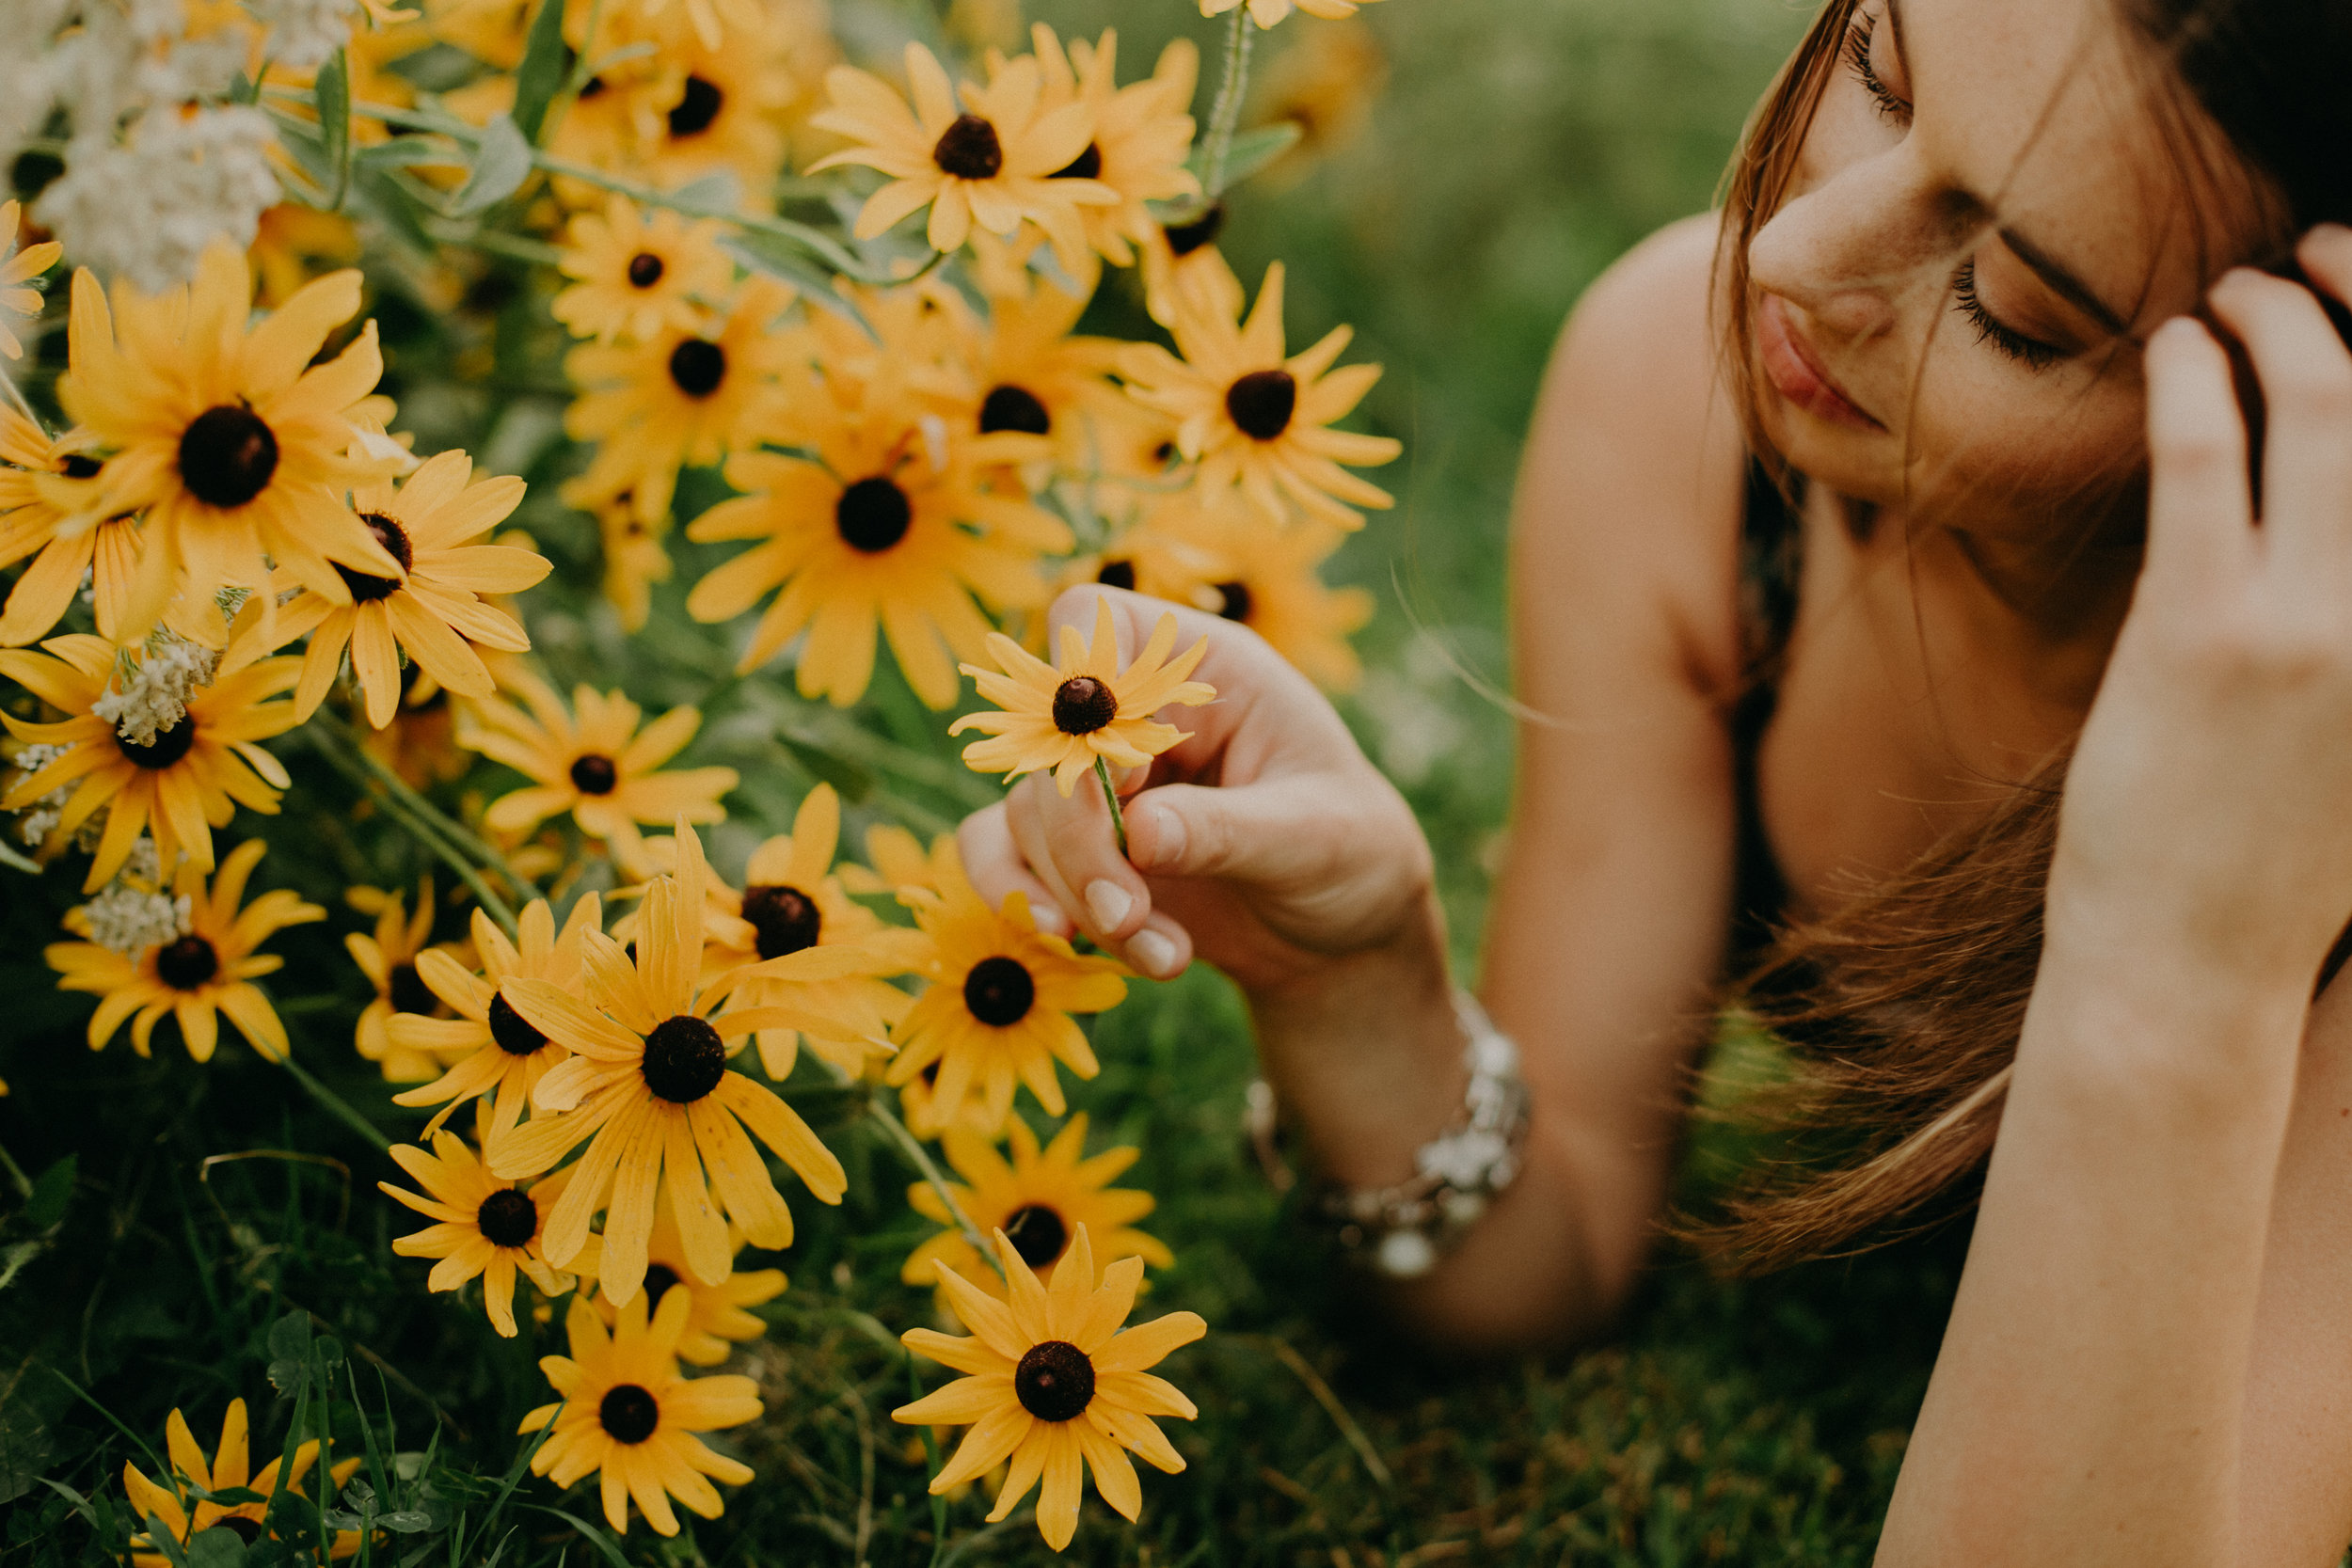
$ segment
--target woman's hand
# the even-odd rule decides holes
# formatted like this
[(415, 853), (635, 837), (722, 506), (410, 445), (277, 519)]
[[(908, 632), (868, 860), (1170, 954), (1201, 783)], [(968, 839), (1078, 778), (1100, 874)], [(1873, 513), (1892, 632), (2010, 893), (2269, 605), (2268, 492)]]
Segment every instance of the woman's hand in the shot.
[[(2160, 981), (2179, 976), (2309, 989), (2330, 942), (2352, 911), (2352, 357), (2309, 288), (2242, 269), (2227, 275), (2210, 294), (2212, 317), (2242, 345), (2261, 386), (2265, 416), (2259, 494), (2249, 482), (2248, 423), (2222, 344), (2195, 319), (2170, 321), (2147, 344), (2152, 498), (2147, 555), (2129, 614), (2070, 770), (2051, 884), (2051, 941), (2100, 952)], [(2298, 254), (2315, 287), (2352, 299), (2352, 230), (2326, 225), (2308, 235)]]
[[(1120, 782), (1130, 853), (1121, 859), (1099, 788), (1085, 783), (1065, 799), (1044, 774), (1024, 778), (1005, 801), (967, 818), (959, 836), (968, 871), (986, 898), (1023, 889), (1047, 929), (1077, 927), (1145, 974), (1165, 979), (1202, 957), (1254, 991), (1309, 979), (1333, 960), (1385, 943), (1425, 918), (1432, 858), (1407, 805), (1364, 757), (1327, 700), (1250, 629), (1198, 611), (1176, 608), (1183, 648), (1205, 634), (1210, 648), (1194, 675), (1217, 689), (1216, 703), (1174, 715), (1192, 733), (1150, 769)], [(1086, 587), (1064, 594), (1050, 612), (1054, 626), (1092, 626), (1098, 597), (1112, 607), (1124, 662), (1171, 606), (1122, 590)]]

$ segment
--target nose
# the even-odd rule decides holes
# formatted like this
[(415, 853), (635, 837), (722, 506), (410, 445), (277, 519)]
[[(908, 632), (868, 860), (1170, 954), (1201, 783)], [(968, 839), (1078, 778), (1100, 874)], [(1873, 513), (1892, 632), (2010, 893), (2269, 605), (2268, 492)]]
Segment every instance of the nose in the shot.
[(1830, 179), (1792, 195), (1753, 236), (1750, 250), (1751, 275), (1756, 286), (1800, 306), (1826, 334), (1854, 342), (1892, 334), (1900, 321), (1902, 301), (1931, 269), (1923, 266), (1947, 239), (1931, 203), (1924, 200), (1902, 149), (1885, 154), (1850, 164)]

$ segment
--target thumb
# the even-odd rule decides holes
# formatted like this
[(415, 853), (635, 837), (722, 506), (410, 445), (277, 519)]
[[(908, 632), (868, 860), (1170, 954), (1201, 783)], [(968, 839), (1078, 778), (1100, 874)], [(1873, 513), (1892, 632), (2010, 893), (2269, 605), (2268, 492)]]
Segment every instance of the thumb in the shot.
[(1339, 873), (1340, 825), (1360, 815), (1334, 797), (1345, 789), (1328, 776), (1291, 775), (1232, 787), (1174, 784), (1149, 789), (1134, 797), (1125, 806), (1129, 861), (1147, 875), (1228, 879), (1261, 885), (1307, 884)]

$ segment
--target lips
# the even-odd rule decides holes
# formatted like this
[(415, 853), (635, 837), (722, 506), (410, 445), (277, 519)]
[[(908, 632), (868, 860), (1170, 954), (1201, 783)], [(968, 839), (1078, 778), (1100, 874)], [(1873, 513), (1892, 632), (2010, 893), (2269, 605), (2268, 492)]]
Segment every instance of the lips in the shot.
[(1830, 376), (1803, 335), (1788, 307), (1777, 294), (1764, 293), (1756, 311), (1756, 329), (1761, 367), (1767, 379), (1786, 401), (1823, 420), (1860, 430), (1882, 432), (1886, 428), (1854, 404)]

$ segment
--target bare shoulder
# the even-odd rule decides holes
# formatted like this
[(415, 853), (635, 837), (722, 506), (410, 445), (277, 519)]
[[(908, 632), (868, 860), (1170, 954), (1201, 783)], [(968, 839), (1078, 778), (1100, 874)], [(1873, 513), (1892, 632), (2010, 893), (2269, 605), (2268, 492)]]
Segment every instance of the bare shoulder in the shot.
[[(1746, 449), (1736, 404), (1724, 380), (1710, 308), (1719, 216), (1709, 213), (1668, 226), (1629, 251), (1587, 290), (1562, 333), (1530, 428), (1516, 525), (1516, 550), (1528, 577), (1547, 579), (1549, 592), (1614, 604), (1621, 639), (1625, 613), (1642, 615), (1701, 686), (1729, 678), (1737, 666), (1736, 539)], [(1539, 591), (1539, 583), (1522, 578), (1522, 592)]]

